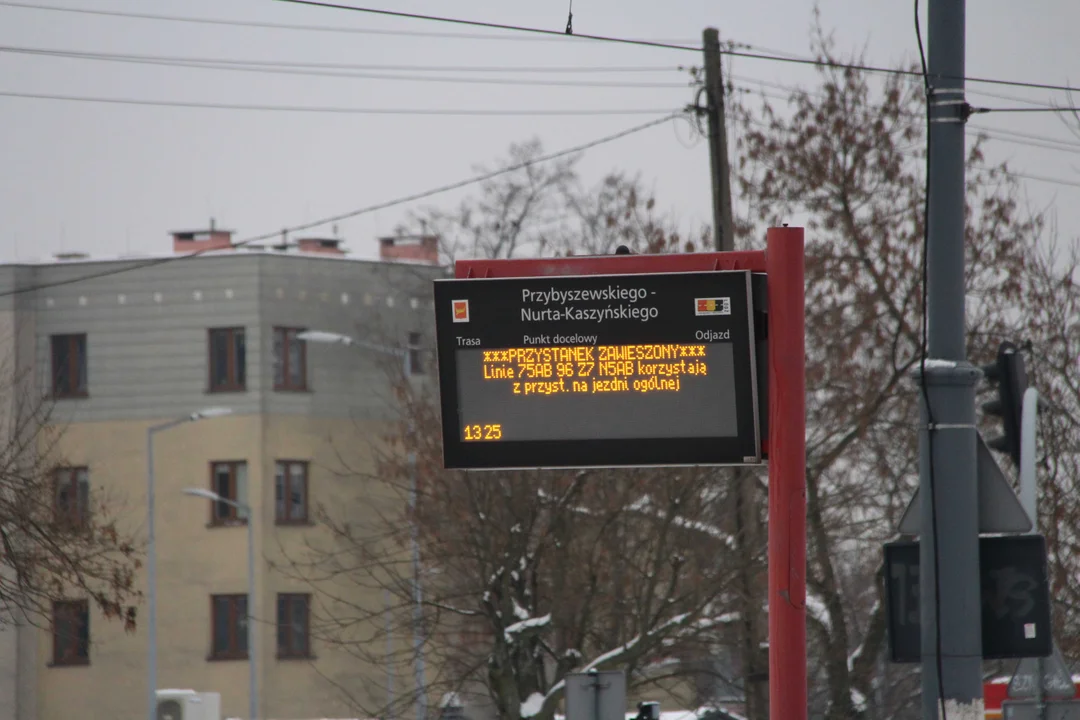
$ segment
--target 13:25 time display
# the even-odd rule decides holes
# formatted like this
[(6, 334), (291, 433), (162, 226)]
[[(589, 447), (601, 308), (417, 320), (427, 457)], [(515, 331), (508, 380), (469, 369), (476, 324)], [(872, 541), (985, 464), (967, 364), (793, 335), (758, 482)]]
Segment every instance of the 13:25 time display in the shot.
[(502, 437), (502, 431), (501, 424), (473, 424), (464, 426), (464, 440), (469, 441), (489, 441), (500, 440)]

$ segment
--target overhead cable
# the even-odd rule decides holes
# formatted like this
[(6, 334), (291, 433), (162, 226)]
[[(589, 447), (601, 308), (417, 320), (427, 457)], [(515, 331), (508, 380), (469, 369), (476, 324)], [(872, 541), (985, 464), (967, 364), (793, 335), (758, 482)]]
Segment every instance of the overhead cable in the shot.
[[(8, 0), (0, 0), (0, 7), (7, 7), (88, 14), (93, 15), (215, 25), (348, 33), (491, 40), (519, 40), (575, 41), (583, 39), (697, 52), (703, 51), (690, 40), (661, 40), (624, 38), (576, 33), (567, 36), (564, 31), (408, 13), (306, 0), (276, 0), (296, 4), (337, 9), (511, 31), (504, 35), (487, 34), (445, 33), (316, 25), (308, 25), (187, 17), (33, 4)], [(758, 52), (735, 49), (730, 46), (720, 51), (722, 55), (767, 61), (782, 62), (921, 78), (918, 71), (802, 57), (777, 50)], [(1067, 92), (1077, 89), (1068, 85), (967, 76), (964, 81)], [(507, 68), (507, 70), (526, 71), (520, 68)], [(751, 47), (741, 43), (738, 47)]]
[(315, 0), (276, 0), (284, 3), (357, 12), (389, 17), (424, 20), (498, 30), (504, 30), (570, 39), (581, 39), (668, 49), (701, 52), (702, 47), (654, 40), (626, 38), (580, 33), (566, 34), (565, 29), (555, 30), (481, 21), (461, 19), (443, 16), (438, 16), (340, 4)]
[(185, 101), (149, 100), (134, 98), (115, 98), (6, 91), (0, 91), (0, 97), (128, 105), (275, 112), (318, 113), (367, 115), (463, 116), (590, 116), (613, 115), (656, 115), (669, 112), (669, 109), (643, 108), (613, 109), (550, 109), (546, 108), (528, 109), (412, 108), (367, 108), (320, 106), (300, 106), (220, 103)]
[[(541, 163), (584, 152), (601, 145), (609, 143), (668, 122), (684, 113), (679, 111), (601, 138), (536, 158), (507, 166), (462, 180), (406, 196), (327, 217), (314, 221), (255, 236), (234, 243), (232, 247), (243, 247), (291, 233), (299, 232), (423, 199), (476, 184)], [(154, 259), (47, 283), (42, 283), (0, 292), (0, 297), (8, 296), (79, 283), (197, 257), (211, 251), (203, 250), (186, 254)]]
[[(530, 40), (537, 41), (573, 41), (574, 37), (524, 37), (513, 34), (448, 33), (319, 25), (308, 25), (208, 18), (203, 18), (93, 9), (50, 5), (43, 5), (7, 0), (1, 0), (0, 6), (25, 9), (74, 13), (99, 16), (225, 26), (246, 27), (267, 29), (357, 34), (477, 40), (514, 41)], [(674, 40), (656, 41), (677, 44), (684, 41)]]
[(220, 62), (208, 59), (112, 54), (0, 46), (0, 53), (11, 53), (35, 56), (188, 68), (229, 71), (326, 77), (335, 78), (444, 83), (513, 85), (522, 86), (587, 87), (640, 88), (686, 88), (687, 82), (646, 82), (555, 80), (541, 80), (516, 78), (456, 77), (344, 72), (339, 72), (283, 66), (277, 67), (266, 64), (249, 66), (241, 61)]
[(370, 64), (272, 60), (260, 60), (229, 58), (211, 58), (183, 56), (122, 54), (12, 46), (0, 46), (0, 50), (9, 52), (82, 56), (102, 56), (132, 59), (252, 66), (378, 71), (434, 72), (519, 73), (595, 73), (618, 72), (637, 73), (683, 71), (685, 66), (672, 64), (652, 65), (533, 65), (526, 66), (508, 65), (424, 65)]

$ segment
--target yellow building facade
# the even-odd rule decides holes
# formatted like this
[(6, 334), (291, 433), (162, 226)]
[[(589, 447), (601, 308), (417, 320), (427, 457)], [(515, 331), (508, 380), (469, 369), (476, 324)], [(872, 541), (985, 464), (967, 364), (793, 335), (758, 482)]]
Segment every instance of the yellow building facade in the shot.
[[(291, 560), (302, 560), (310, 547), (330, 543), (328, 532), (316, 522), (319, 507), (333, 508), (338, 518), (362, 525), (380, 500), (372, 480), (376, 453), (392, 413), (385, 362), (407, 361), (406, 374), (423, 383), (432, 359), (405, 352), (428, 336), (431, 280), (441, 271), (431, 264), (349, 260), (327, 249), (332, 241), (320, 241), (318, 253), (242, 252), (225, 247), (226, 232), (213, 230), (190, 242), (216, 241), (218, 249), (198, 258), (142, 268), (129, 259), (130, 272), (68, 284), (55, 283), (104, 269), (91, 261), (0, 267), (0, 282), (21, 289), (0, 312), (14, 366), (32, 367), (38, 386), (52, 399), (57, 461), (68, 470), (56, 503), (80, 513), (84, 492), (118, 512), (120, 530), (147, 543), (148, 429), (212, 408), (229, 410), (154, 433), (157, 687), (221, 693), (222, 718), (248, 718), (250, 658), (246, 644), (246, 615), (255, 622), (258, 717), (281, 719), (361, 717), (356, 705), (379, 706), (386, 698), (387, 668), (367, 666), (312, 631), (321, 594), (288, 568)], [(148, 716), (148, 589), (145, 559), (136, 582), (145, 594), (132, 633), (77, 596), (57, 610), (64, 632), (9, 625), (0, 635), (0, 714), (0, 720), (67, 720), (78, 717), (140, 720)], [(295, 334), (310, 329), (370, 341), (374, 348), (302, 342)], [(248, 614), (248, 522), (252, 523), (255, 601)], [(383, 597), (351, 588), (348, 601), (377, 612)], [(213, 492), (251, 509), (252, 518), (228, 505), (185, 493), (191, 489)]]

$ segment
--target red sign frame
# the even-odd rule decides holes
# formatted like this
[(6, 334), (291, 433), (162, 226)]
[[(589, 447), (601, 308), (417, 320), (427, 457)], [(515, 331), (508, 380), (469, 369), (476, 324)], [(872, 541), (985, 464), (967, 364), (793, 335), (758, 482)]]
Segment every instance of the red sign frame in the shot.
[(776, 720), (807, 720), (808, 708), (805, 600), (806, 596), (805, 375), (805, 317), (804, 228), (768, 228), (765, 250), (659, 255), (627, 255), (501, 260), (461, 260), (455, 264), (455, 278), (504, 278), (569, 275), (692, 272), (720, 270), (749, 270), (766, 274), (768, 322), (768, 436), (762, 438), (762, 453), (768, 456), (769, 480), (768, 514), (770, 717)]

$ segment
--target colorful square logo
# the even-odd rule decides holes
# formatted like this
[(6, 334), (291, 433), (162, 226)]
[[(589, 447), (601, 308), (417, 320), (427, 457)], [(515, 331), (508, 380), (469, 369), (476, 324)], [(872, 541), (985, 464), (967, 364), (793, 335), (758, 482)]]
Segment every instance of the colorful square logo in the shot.
[(695, 301), (695, 315), (699, 316), (718, 315), (731, 315), (731, 305), (729, 296), (721, 298), (697, 298)]
[(469, 322), (470, 318), (469, 309), (469, 300), (452, 300), (453, 323)]

